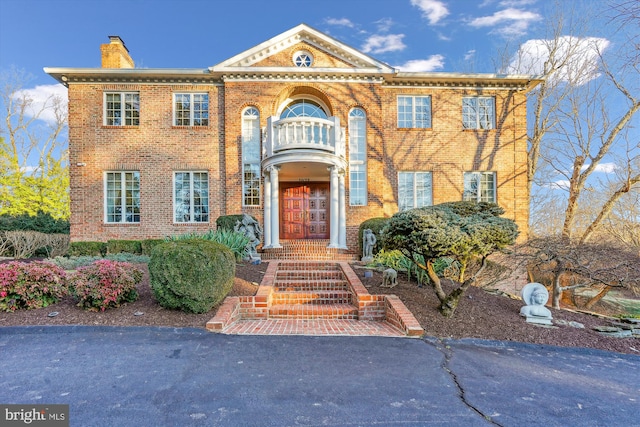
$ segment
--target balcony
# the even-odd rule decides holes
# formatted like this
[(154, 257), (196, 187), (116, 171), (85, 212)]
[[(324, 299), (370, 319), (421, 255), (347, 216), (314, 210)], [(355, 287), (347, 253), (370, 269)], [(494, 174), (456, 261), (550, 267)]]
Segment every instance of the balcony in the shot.
[(266, 139), (264, 146), (264, 155), (265, 159), (284, 152), (298, 150), (311, 150), (332, 154), (345, 159), (344, 129), (340, 127), (339, 117), (331, 117), (327, 119), (312, 117), (295, 117), (280, 119), (276, 116), (267, 118)]

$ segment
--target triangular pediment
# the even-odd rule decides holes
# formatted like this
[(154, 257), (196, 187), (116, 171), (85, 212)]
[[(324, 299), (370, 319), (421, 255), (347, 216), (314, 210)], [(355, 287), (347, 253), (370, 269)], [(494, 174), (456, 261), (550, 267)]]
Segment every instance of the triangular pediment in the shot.
[[(305, 24), (301, 24), (289, 30), (210, 68), (211, 72), (237, 72), (276, 69), (304, 70), (319, 69), (326, 71), (331, 69), (367, 71), (377, 73), (391, 73), (395, 71), (392, 67), (369, 56)], [(309, 68), (296, 66), (292, 58), (296, 51), (309, 51), (313, 56), (314, 60)]]

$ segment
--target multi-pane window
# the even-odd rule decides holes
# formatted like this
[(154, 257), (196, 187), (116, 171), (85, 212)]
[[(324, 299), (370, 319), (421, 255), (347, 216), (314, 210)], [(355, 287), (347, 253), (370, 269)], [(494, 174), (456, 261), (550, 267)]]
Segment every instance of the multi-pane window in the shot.
[(174, 222), (179, 223), (197, 223), (209, 221), (209, 185), (207, 172), (175, 172), (174, 177)]
[(294, 63), (297, 67), (310, 67), (312, 64), (313, 60), (313, 56), (308, 52), (305, 51), (295, 52), (293, 59)]
[(495, 129), (495, 101), (493, 97), (464, 97), (462, 100), (462, 109), (463, 129)]
[(355, 108), (349, 114), (349, 181), (350, 179), (349, 187), (350, 205), (355, 206), (363, 206), (367, 204), (367, 183), (366, 160), (366, 149), (367, 145), (366, 132), (366, 115), (363, 109)]
[(398, 128), (431, 128), (431, 96), (398, 96), (397, 100), (398, 116)]
[(432, 205), (432, 172), (399, 172), (398, 179), (398, 205), (400, 211), (415, 208), (423, 207)]
[(463, 200), (466, 201), (485, 202), (496, 203), (496, 195), (495, 172), (464, 172), (464, 185)]
[(140, 223), (140, 174), (136, 171), (127, 172), (121, 171), (116, 172), (105, 172), (105, 223)]
[(209, 122), (209, 98), (207, 93), (180, 93), (178, 94), (174, 94), (174, 126), (208, 126)]
[(104, 93), (104, 124), (108, 126), (139, 126), (140, 108), (139, 92), (124, 93)]
[(259, 206), (260, 200), (260, 119), (258, 108), (250, 107), (243, 111), (242, 116), (242, 148), (243, 182), (243, 206)]

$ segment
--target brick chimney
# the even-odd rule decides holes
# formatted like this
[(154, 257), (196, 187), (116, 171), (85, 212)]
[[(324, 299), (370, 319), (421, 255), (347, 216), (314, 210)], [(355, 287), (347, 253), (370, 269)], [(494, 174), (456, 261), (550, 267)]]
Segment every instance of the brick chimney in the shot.
[(110, 42), (109, 44), (101, 44), (102, 68), (134, 68), (134, 62), (130, 56), (129, 52), (121, 38), (118, 36), (109, 36)]

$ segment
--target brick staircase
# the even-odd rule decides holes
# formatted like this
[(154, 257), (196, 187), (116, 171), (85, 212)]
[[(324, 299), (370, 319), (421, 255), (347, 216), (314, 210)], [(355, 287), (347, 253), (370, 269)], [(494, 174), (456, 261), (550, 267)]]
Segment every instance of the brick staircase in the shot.
[(277, 270), (269, 308), (269, 318), (275, 319), (282, 318), (311, 319), (358, 319), (358, 309), (356, 297), (338, 264), (330, 263), (296, 262), (283, 262)]
[(209, 331), (233, 334), (275, 334), (338, 335), (421, 336), (424, 332), (416, 320), (396, 295), (370, 295), (347, 261), (272, 260), (269, 264), (263, 280), (254, 296), (228, 297), (206, 326)]
[(322, 260), (345, 261), (358, 261), (358, 254), (345, 249), (328, 248), (329, 240), (318, 239), (316, 240), (284, 240), (280, 241), (281, 248), (262, 249), (260, 252), (261, 258), (266, 261), (275, 259), (282, 260)]

